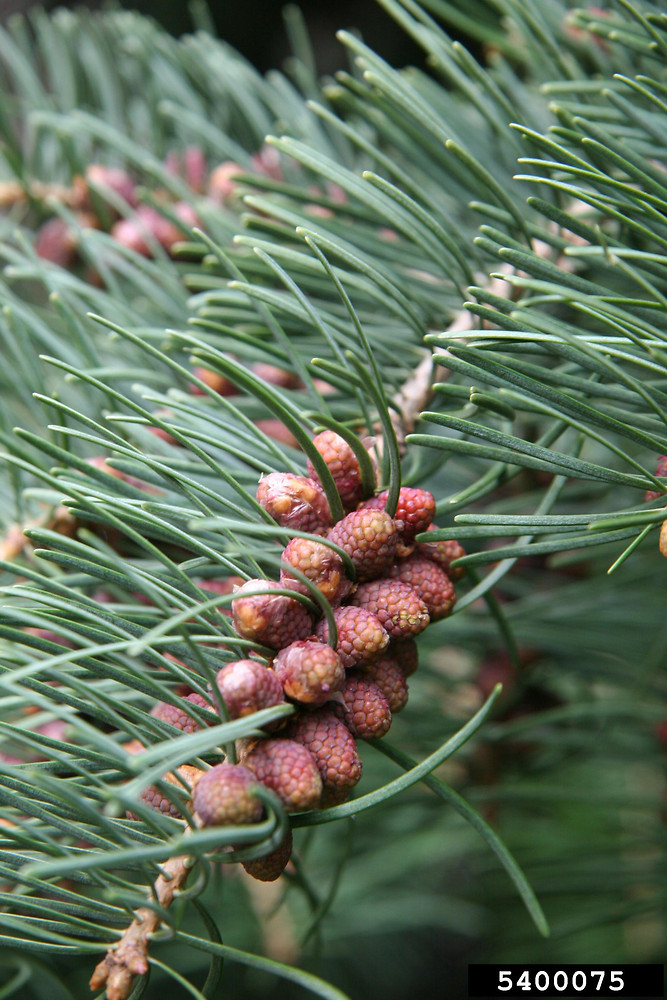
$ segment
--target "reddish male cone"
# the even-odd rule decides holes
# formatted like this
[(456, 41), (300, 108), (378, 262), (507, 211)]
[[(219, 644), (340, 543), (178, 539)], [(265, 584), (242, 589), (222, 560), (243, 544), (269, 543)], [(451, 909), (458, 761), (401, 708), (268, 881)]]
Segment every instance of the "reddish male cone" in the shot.
[[(182, 814), (178, 806), (157, 787), (152, 784), (141, 793), (140, 798), (144, 803), (166, 815), (176, 818), (182, 818)], [(204, 772), (198, 768), (187, 765), (183, 765), (177, 769), (177, 774), (170, 772), (163, 776), (163, 780), (185, 791), (185, 787), (182, 778), (191, 789), (195, 789)], [(128, 812), (128, 818), (135, 819), (135, 815)]]
[(667, 519), (661, 523), (659, 538), (659, 551), (663, 557), (667, 557)]
[(362, 766), (354, 738), (347, 727), (328, 708), (317, 711), (300, 714), (287, 730), (287, 735), (307, 748), (315, 760), (322, 780), (325, 792), (341, 793), (349, 791), (361, 778)]
[[(313, 443), (327, 465), (337, 487), (343, 507), (347, 511), (353, 510), (363, 498), (363, 494), (360, 469), (358, 461), (352, 449), (342, 437), (329, 429), (315, 436)], [(309, 458), (307, 465), (309, 475), (316, 479), (319, 478), (312, 463)]]
[(287, 473), (271, 473), (261, 479), (257, 491), (257, 500), (261, 507), (281, 526), (314, 534), (324, 534), (332, 523), (332, 519), (327, 499), (319, 483), (312, 479)]
[(351, 598), (351, 604), (365, 609), (375, 614), (391, 638), (400, 639), (417, 635), (426, 628), (430, 620), (427, 607), (413, 587), (400, 580), (381, 579), (361, 584)]
[[(151, 710), (150, 715), (179, 729), (184, 733), (191, 733), (201, 729), (203, 724), (198, 721), (183, 708), (159, 701)], [(194, 693), (187, 696), (184, 700), (199, 707), (207, 709), (211, 712), (215, 711), (213, 705), (199, 694)]]
[(414, 556), (398, 562), (390, 569), (388, 574), (391, 578), (402, 581), (412, 586), (427, 607), (431, 621), (436, 621), (448, 616), (456, 603), (456, 596), (452, 582), (446, 573), (437, 565), (430, 560)]
[[(660, 455), (655, 470), (655, 477), (667, 477), (667, 455)], [(667, 498), (664, 493), (652, 490), (647, 490), (645, 493), (645, 501), (650, 502), (664, 496), (667, 502)]]
[(278, 181), (284, 180), (280, 154), (275, 148), (264, 144), (259, 150), (251, 156), (251, 161), (254, 169), (259, 173), (270, 177)]
[(284, 691), (281, 683), (274, 671), (254, 660), (245, 659), (230, 662), (217, 673), (216, 682), (226, 706), (230, 719), (242, 718), (262, 710), (284, 702)]
[[(202, 367), (195, 367), (193, 370), (193, 375), (215, 392), (223, 396), (233, 396), (239, 393), (236, 386), (222, 374)], [(191, 384), (190, 391), (193, 395), (206, 395), (205, 391), (199, 386), (195, 384)]]
[(200, 193), (204, 191), (206, 184), (207, 165), (205, 155), (199, 147), (189, 146), (182, 151), (173, 149), (168, 151), (164, 163), (166, 169), (171, 173), (183, 179), (193, 191)]
[(294, 642), (279, 652), (274, 660), (273, 667), (284, 688), (285, 694), (290, 698), (305, 704), (316, 706), (324, 704), (339, 689), (345, 678), (345, 672), (339, 656), (330, 646), (313, 639)]
[[(440, 541), (418, 543), (415, 552), (418, 556), (429, 559), (437, 564), (449, 577), (455, 583), (465, 575), (465, 567), (450, 567), (453, 561), (466, 555), (465, 549), (454, 539), (447, 539)], [(430, 524), (426, 532), (431, 532), (439, 530), (436, 525)]]
[(347, 515), (332, 528), (328, 536), (329, 540), (336, 543), (348, 553), (355, 567), (358, 581), (362, 582), (375, 579), (385, 574), (395, 559), (399, 537), (398, 524), (383, 510), (362, 508)]
[(256, 860), (241, 863), (247, 873), (257, 880), (265, 882), (275, 881), (282, 873), (290, 860), (293, 845), (291, 828), (287, 833), (281, 844), (268, 854)]
[(387, 699), (392, 715), (401, 711), (408, 702), (408, 686), (405, 674), (397, 663), (390, 657), (382, 657), (364, 668), (363, 676), (377, 685)]
[(253, 373), (266, 382), (285, 389), (294, 389), (304, 386), (300, 378), (297, 374), (282, 368), (262, 362), (256, 362), (251, 365)]
[(303, 811), (316, 808), (319, 803), (322, 791), (322, 782), (318, 768), (312, 755), (303, 745), (292, 740), (281, 738), (273, 738), (256, 742), (244, 758), (244, 765), (252, 771), (260, 782), (275, 792), (288, 812)]
[(385, 655), (398, 665), (406, 678), (415, 673), (418, 668), (418, 647), (414, 640), (410, 639), (405, 639), (392, 642), (388, 648)]
[[(435, 499), (431, 493), (420, 488), (402, 487), (399, 492), (396, 510), (393, 516), (396, 522), (403, 522), (399, 527), (400, 540), (399, 545), (399, 555), (409, 555), (413, 549), (415, 536), (419, 533), (427, 530), (435, 515)], [(363, 508), (379, 509), (385, 510), (389, 490), (385, 490), (364, 503)]]
[[(281, 560), (303, 573), (320, 591), (332, 605), (338, 604), (352, 590), (354, 585), (346, 576), (342, 560), (339, 555), (326, 545), (306, 538), (295, 537), (288, 544), (282, 553)], [(288, 570), (281, 569), (281, 586), (294, 590), (310, 597), (310, 592), (306, 585), (290, 574)]]
[(233, 179), (236, 175), (241, 175), (246, 172), (244, 167), (232, 161), (225, 161), (211, 171), (208, 183), (208, 194), (211, 199), (221, 204), (225, 204), (231, 201), (238, 191), (238, 182)]
[[(362, 608), (349, 606), (334, 609), (334, 617), (337, 628), (337, 641), (336, 650), (345, 669), (368, 663), (380, 654), (389, 644), (389, 636), (376, 615)], [(316, 627), (316, 636), (323, 642), (328, 642), (329, 630), (327, 622), (324, 617)]]
[(94, 210), (94, 201), (90, 196), (90, 185), (97, 188), (102, 194), (106, 188), (133, 207), (137, 207), (136, 185), (133, 179), (124, 169), (93, 163), (88, 165), (85, 172), (85, 206)]
[(153, 207), (143, 204), (138, 206), (134, 215), (121, 219), (112, 226), (111, 235), (117, 242), (141, 255), (148, 257), (153, 257), (153, 245), (157, 243), (167, 250), (171, 248), (173, 244), (183, 238), (179, 229), (169, 220)]
[(234, 623), (237, 633), (242, 637), (280, 650), (295, 640), (301, 639), (312, 633), (312, 619), (310, 615), (299, 601), (286, 595), (257, 592), (278, 589), (282, 586), (276, 581), (256, 579), (246, 582), (237, 592), (232, 604), (232, 611)]
[(73, 264), (77, 250), (77, 241), (75, 233), (65, 221), (59, 217), (54, 217), (43, 223), (37, 231), (35, 241), (35, 251), (40, 258), (50, 261), (64, 268), (68, 268)]
[[(203, 590), (222, 595), (230, 595), (234, 593), (235, 589), (241, 587), (245, 581), (241, 576), (231, 576), (223, 579), (197, 579), (193, 582)], [(229, 603), (228, 605), (220, 605), (217, 610), (228, 616), (232, 615), (231, 607)]]
[(271, 439), (279, 443), (296, 449), (300, 448), (298, 440), (284, 423), (274, 418), (266, 418), (253, 421), (258, 430)]
[(332, 709), (354, 736), (364, 739), (380, 738), (388, 732), (392, 719), (388, 700), (377, 685), (362, 675), (349, 674), (341, 690), (341, 702), (336, 702)]
[(204, 826), (240, 825), (258, 822), (262, 818), (263, 808), (261, 801), (252, 791), (258, 786), (258, 779), (254, 772), (238, 764), (222, 763), (203, 774), (197, 784), (193, 797), (193, 807), (199, 816)]

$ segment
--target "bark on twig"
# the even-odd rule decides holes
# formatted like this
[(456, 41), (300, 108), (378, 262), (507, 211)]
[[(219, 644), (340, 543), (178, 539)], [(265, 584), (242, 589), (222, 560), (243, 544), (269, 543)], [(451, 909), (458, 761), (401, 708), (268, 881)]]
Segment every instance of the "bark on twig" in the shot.
[(71, 208), (76, 208), (80, 206), (82, 198), (81, 186), (76, 184), (69, 186), (54, 184), (48, 184), (34, 180), (27, 186), (17, 181), (8, 181), (0, 182), (0, 209), (9, 208), (17, 204), (26, 202), (30, 199), (37, 201), (44, 202), (48, 199), (52, 199)]
[[(148, 970), (148, 951), (151, 938), (161, 925), (161, 917), (151, 908), (143, 907), (136, 911), (134, 920), (125, 931), (119, 941), (110, 947), (105, 957), (97, 966), (90, 980), (90, 990), (97, 990), (106, 985), (107, 1000), (126, 1000), (135, 975), (145, 975)], [(162, 872), (153, 886), (158, 906), (168, 908), (179, 890), (185, 885), (193, 861), (186, 855), (170, 858), (162, 867)]]
[[(413, 371), (401, 388), (392, 399), (393, 408), (390, 413), (401, 451), (405, 450), (405, 437), (413, 431), (421, 412), (425, 409), (433, 395), (433, 385), (446, 379), (451, 371), (446, 366), (447, 350), (436, 346), (430, 351)], [(474, 328), (474, 314), (465, 308), (459, 311), (444, 333), (455, 337), (457, 333), (464, 333)], [(522, 291), (515, 286), (509, 285), (501, 276), (492, 279), (486, 287), (491, 295), (519, 300)], [(533, 249), (537, 256), (544, 259), (551, 259), (554, 249), (545, 241), (533, 240)], [(573, 259), (562, 254), (557, 259), (558, 266), (564, 271), (571, 272), (574, 266)], [(517, 273), (515, 267), (505, 262), (498, 269), (499, 274), (508, 275)], [(586, 241), (569, 232), (568, 237), (572, 245), (582, 245)], [(381, 427), (379, 423), (374, 430), (377, 436), (376, 451), (381, 449)], [(551, 224), (550, 229), (555, 234), (561, 232), (555, 224)], [(572, 208), (573, 214), (582, 214), (575, 204)], [(435, 356), (443, 357), (443, 362), (439, 363), (434, 360)]]
[[(402, 454), (405, 449), (405, 437), (413, 431), (421, 413), (425, 409), (433, 395), (434, 384), (447, 378), (450, 370), (443, 364), (439, 364), (434, 360), (434, 356), (447, 357), (447, 350), (436, 346), (431, 349), (392, 398), (392, 406), (390, 416)], [(475, 315), (466, 309), (461, 309), (444, 333), (454, 336), (473, 329)], [(506, 282), (501, 278), (494, 278), (487, 288), (493, 295), (502, 296), (507, 294)], [(376, 450), (381, 449), (381, 424), (375, 426), (376, 442)], [(511, 265), (505, 264), (500, 269), (503, 273), (512, 274), (514, 269)]]
[(19, 557), (27, 547), (32, 544), (25, 532), (32, 528), (43, 528), (72, 537), (76, 531), (77, 521), (64, 506), (58, 506), (50, 516), (35, 519), (23, 525), (14, 524), (9, 526), (4, 535), (0, 539), (0, 559), (7, 561), (12, 561)]

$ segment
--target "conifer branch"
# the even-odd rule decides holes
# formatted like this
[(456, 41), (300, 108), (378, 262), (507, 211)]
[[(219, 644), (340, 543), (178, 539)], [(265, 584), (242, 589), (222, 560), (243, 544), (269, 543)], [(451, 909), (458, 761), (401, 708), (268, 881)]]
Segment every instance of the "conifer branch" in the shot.
[[(505, 20), (492, 0), (475, 0), (474, 17), (462, 0), (379, 0), (425, 52), (432, 72), (394, 69), (350, 32), (340, 36), (356, 67), (320, 89), (306, 45), (283, 76), (262, 77), (205, 31), (180, 42), (135, 14), (33, 16), (0, 32), (3, 100), (1, 209), (16, 208), (1, 234), (0, 438), (8, 503), (0, 517), (16, 523), (0, 542), (4, 586), (0, 633), (1, 935), (75, 963), (136, 915), (98, 966), (91, 985), (121, 999), (149, 966), (148, 944), (187, 877), (187, 856), (220, 848), (217, 830), (182, 832), (187, 792), (163, 779), (165, 766), (216, 764), (227, 741), (257, 738), (252, 718), (224, 723), (185, 691), (205, 699), (219, 671), (235, 657), (271, 658), (271, 649), (233, 635), (231, 578), (277, 576), (284, 536), (254, 501), (259, 474), (307, 472), (294, 429), (308, 448), (317, 421), (348, 436), (377, 422), (377, 451), (390, 440), (394, 495), (401, 447), (404, 484), (432, 489), (443, 519), (428, 541), (470, 551), (452, 565), (472, 580), (433, 643), (419, 641), (431, 668), (415, 720), (416, 742), (456, 725), (457, 704), (476, 704), (500, 678), (506, 689), (474, 743), (455, 760), (456, 781), (502, 805), (509, 829), (528, 831), (517, 853), (537, 887), (573, 862), (587, 889), (586, 920), (608, 925), (609, 897), (599, 886), (600, 856), (612, 858), (622, 888), (655, 878), (633, 852), (632, 832), (613, 812), (628, 788), (639, 788), (643, 852), (661, 806), (644, 775), (663, 752), (663, 610), (654, 540), (667, 555), (666, 478), (655, 458), (667, 449), (664, 115), (664, 55), (658, 6), (649, 0), (572, 13), (564, 0), (513, 2)], [(393, 893), (382, 917), (402, 928), (402, 893), (412, 893), (410, 911), (461, 930), (462, 900), (399, 883), (405, 857), (443, 877), (442, 815), (404, 807), (393, 882), (375, 829), (344, 861), (348, 915), (366, 930), (370, 879)], [(577, 788), (597, 815), (588, 844), (576, 804), (554, 810), (559, 844), (534, 815), (574, 789), (559, 779), (576, 746)], [(390, 783), (342, 805), (297, 817), (294, 827), (312, 826), (375, 807), (400, 789)], [(134, 195), (129, 200), (87, 177), (91, 159), (126, 170)], [(484, 878), (466, 893), (509, 925), (515, 904)], [(549, 903), (557, 936), (570, 926), (582, 896), (566, 889)], [(446, 21), (487, 45), (476, 58), (447, 34)], [(156, 700), (186, 715), (187, 733), (154, 714)], [(148, 246), (137, 240), (138, 207), (157, 226)], [(163, 814), (143, 794), (151, 780), (175, 810)], [(126, 738), (141, 737), (147, 766), (131, 766)], [(465, 677), (441, 655), (443, 642), (466, 660)], [(217, 931), (181, 938), (205, 954)], [(283, 379), (272, 384), (254, 369), (269, 362)], [(157, 863), (163, 867), (146, 904), (136, 888), (154, 880)], [(45, 252), (55, 232), (68, 261)], [(264, 709), (276, 726), (294, 707)], [(483, 578), (474, 567), (497, 563)]]

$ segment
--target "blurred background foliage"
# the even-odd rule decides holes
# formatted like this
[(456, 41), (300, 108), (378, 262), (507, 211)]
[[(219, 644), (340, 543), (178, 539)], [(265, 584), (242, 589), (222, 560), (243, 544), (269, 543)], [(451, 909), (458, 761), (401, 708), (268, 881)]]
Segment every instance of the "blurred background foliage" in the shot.
[[(225, 5), (220, 29), (250, 60), (201, 32), (180, 41), (130, 11), (32, 13), (2, 34), (4, 183), (29, 194), (7, 202), (1, 229), (2, 279), (0, 436), (5, 450), (4, 527), (34, 522), (15, 569), (5, 561), (2, 619), (3, 816), (2, 889), (0, 980), (8, 997), (85, 997), (92, 965), (154, 875), (154, 862), (180, 832), (176, 820), (126, 821), (140, 791), (122, 742), (139, 732), (163, 756), (170, 739), (147, 715), (155, 699), (184, 681), (200, 689), (229, 654), (202, 644), (230, 631), (224, 614), (202, 607), (201, 579), (274, 573), (277, 563), (251, 499), (261, 470), (304, 469), (304, 453), (263, 433), (256, 421), (292, 418), (309, 432), (332, 418), (362, 431), (389, 417), (391, 400), (434, 348), (441, 366), (426, 374), (402, 476), (435, 492), (442, 531), (466, 545), (468, 573), (455, 614), (420, 638), (421, 663), (406, 710), (393, 723), (390, 744), (420, 761), (467, 723), (500, 681), (504, 689), (476, 736), (433, 772), (474, 807), (512, 852), (544, 909), (552, 933), (540, 937), (507, 873), (471, 825), (420, 783), (358, 815), (294, 831), (300, 867), (273, 890), (252, 889), (233, 866), (216, 866), (193, 892), (229, 947), (309, 970), (353, 997), (464, 996), (466, 962), (663, 962), (665, 951), (665, 681), (664, 564), (656, 546), (665, 489), (655, 462), (667, 449), (665, 359), (665, 16), (657, 4), (612, 3), (581, 9), (565, 2), (385, 3), (327, 6), (324, 26), (310, 20), (315, 54), (293, 9), (287, 19), (293, 55), (276, 71), (275, 26), (249, 5)], [(303, 996), (303, 987), (230, 959), (209, 981), (201, 911), (184, 901), (156, 949), (146, 996)], [(133, 214), (111, 191), (93, 188), (91, 228), (63, 194), (92, 161), (129, 169), (145, 200), (174, 222), (176, 204), (189, 204), (209, 242), (181, 223), (179, 252), (155, 240), (144, 254), (114, 238), (109, 219)], [(245, 179), (224, 199), (164, 166), (170, 151), (201, 150), (207, 179), (220, 161), (235, 160)], [(77, 234), (66, 268), (36, 252), (35, 232), (56, 216)], [(397, 765), (368, 745), (361, 795), (394, 779)], [(302, 379), (292, 390), (248, 381), (249, 365), (268, 360)], [(197, 363), (238, 384), (238, 396), (190, 388)], [(184, 742), (179, 760), (214, 760), (223, 732)], [(52, 517), (64, 498), (80, 529), (71, 538)], [(73, 870), (83, 841), (98, 851), (90, 877)], [(252, 44), (225, 32), (234, 18), (253, 27)], [(332, 48), (333, 27), (359, 25), (368, 48), (353, 31)], [(367, 344), (381, 377), (358, 373)], [(46, 629), (74, 648), (28, 634), (25, 627)], [(150, 432), (152, 423), (178, 439), (182, 449)], [(389, 39), (373, 34), (380, 24), (399, 26)], [(110, 467), (141, 480), (138, 485), (107, 474)], [(103, 453), (108, 469), (85, 462)], [(336, 390), (322, 395), (318, 375)]]
[[(283, 19), (283, 5), (272, 3), (268, 0), (252, 0), (246, 5), (217, 2), (204, 5), (182, 3), (178, 0), (165, 0), (158, 7), (147, 2), (114, 4), (115, 7), (134, 10), (155, 20), (173, 36), (178, 37), (191, 31), (198, 18), (204, 16), (214, 25), (217, 33), (261, 72), (280, 67), (292, 52)], [(320, 73), (332, 73), (341, 68), (343, 61), (334, 33), (341, 28), (355, 28), (373, 48), (393, 65), (404, 65), (424, 59), (421, 50), (400, 28), (392, 18), (371, 0), (338, 0), (334, 3), (323, 4), (313, 0), (304, 0), (299, 6), (308, 27)], [(0, 0), (0, 15), (4, 24), (13, 14), (23, 14), (35, 5), (22, 0)], [(49, 12), (61, 7), (95, 10), (108, 9), (110, 5), (93, 0), (84, 4), (62, 4), (47, 0), (40, 7)]]

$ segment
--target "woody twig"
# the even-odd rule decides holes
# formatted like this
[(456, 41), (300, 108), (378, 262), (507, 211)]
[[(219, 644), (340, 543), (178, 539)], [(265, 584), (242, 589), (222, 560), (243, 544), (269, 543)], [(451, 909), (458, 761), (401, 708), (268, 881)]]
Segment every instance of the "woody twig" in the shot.
[[(160, 926), (162, 919), (157, 910), (149, 907), (142, 907), (135, 912), (135, 918), (119, 940), (110, 947), (105, 957), (96, 967), (90, 981), (90, 990), (97, 990), (106, 985), (107, 1000), (126, 1000), (131, 988), (134, 976), (145, 975), (148, 970), (148, 952), (151, 939)], [(194, 861), (187, 854), (169, 858), (162, 867), (161, 873), (154, 884), (153, 890), (158, 908), (166, 909), (171, 905), (175, 897), (185, 884)]]

